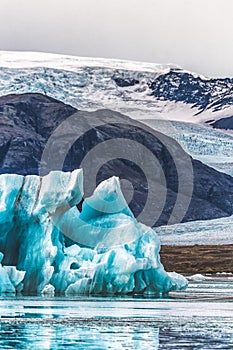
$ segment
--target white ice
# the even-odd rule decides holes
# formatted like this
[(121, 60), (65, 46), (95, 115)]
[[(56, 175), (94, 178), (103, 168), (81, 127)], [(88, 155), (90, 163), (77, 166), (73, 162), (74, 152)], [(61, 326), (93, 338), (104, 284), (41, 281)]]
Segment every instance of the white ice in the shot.
[[(199, 114), (200, 110), (194, 105), (181, 102), (170, 101), (158, 99), (152, 95), (152, 91), (149, 87), (151, 82), (155, 81), (158, 76), (169, 73), (170, 69), (179, 68), (183, 73), (187, 72), (195, 78), (197, 74), (183, 70), (179, 67), (173, 64), (159, 64), (99, 58), (90, 58), (30, 52), (14, 52), (0, 51), (0, 92), (0, 96), (12, 93), (22, 93), (35, 92), (45, 94), (83, 110), (94, 110), (103, 108), (107, 108), (124, 113), (135, 119), (147, 118), (154, 119), (173, 120), (197, 123), (212, 119), (218, 119), (223, 117), (232, 116), (233, 108), (230, 103), (220, 110), (216, 112), (211, 103), (206, 110)], [(126, 79), (136, 79), (139, 83), (130, 86), (118, 87), (113, 78), (118, 75)], [(220, 92), (224, 98), (224, 92), (221, 86), (219, 90), (214, 97), (214, 102), (219, 100)]]

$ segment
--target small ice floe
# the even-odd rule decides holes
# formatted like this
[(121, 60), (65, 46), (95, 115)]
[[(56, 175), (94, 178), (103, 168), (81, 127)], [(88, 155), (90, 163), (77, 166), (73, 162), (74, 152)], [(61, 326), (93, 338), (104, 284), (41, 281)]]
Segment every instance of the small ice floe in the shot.
[(201, 274), (195, 274), (186, 278), (190, 281), (192, 281), (197, 282), (204, 281), (208, 279), (209, 278)]
[(47, 295), (54, 296), (55, 292), (55, 290), (54, 286), (53, 286), (50, 284), (49, 284), (45, 286), (41, 293), (43, 295)]

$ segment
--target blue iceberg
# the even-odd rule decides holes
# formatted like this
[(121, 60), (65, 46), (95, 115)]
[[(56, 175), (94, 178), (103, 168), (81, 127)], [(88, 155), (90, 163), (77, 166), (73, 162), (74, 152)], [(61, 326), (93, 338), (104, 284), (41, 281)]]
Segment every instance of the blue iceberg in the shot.
[(174, 272), (165, 272), (159, 256), (160, 244), (156, 231), (138, 222), (134, 217), (121, 191), (119, 179), (115, 177), (105, 180), (97, 187), (92, 196), (83, 201), (83, 171), (79, 169), (72, 172), (53, 171), (43, 177), (32, 175), (25, 176), (8, 174), (0, 175), (0, 293), (49, 294), (59, 293), (67, 295), (83, 294), (106, 295), (130, 294), (161, 295), (173, 290), (179, 290), (187, 287), (187, 280), (182, 276)]

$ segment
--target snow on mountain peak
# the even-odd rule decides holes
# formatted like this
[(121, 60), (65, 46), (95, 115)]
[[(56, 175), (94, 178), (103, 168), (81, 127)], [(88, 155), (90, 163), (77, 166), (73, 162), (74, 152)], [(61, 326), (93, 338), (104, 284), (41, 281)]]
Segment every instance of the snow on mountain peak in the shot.
[(85, 58), (52, 54), (24, 52), (9, 52), (1, 51), (0, 56), (0, 96), (15, 93), (41, 93), (55, 98), (71, 105), (76, 108), (84, 110), (93, 110), (105, 108), (112, 109), (126, 114), (135, 119), (145, 118), (179, 120), (197, 123), (209, 120), (214, 120), (224, 117), (233, 116), (233, 98), (232, 94), (233, 82), (232, 78), (220, 79), (210, 79), (184, 70), (177, 66), (170, 64), (158, 64), (100, 58)]
[(141, 71), (158, 73), (167, 72), (171, 69), (180, 68), (176, 65), (172, 64), (162, 64), (150, 63), (135, 61), (119, 59), (102, 58), (88, 57), (83, 57), (37, 52), (24, 52), (4, 51), (0, 51), (0, 63), (1, 67), (18, 68), (27, 68), (44, 67), (58, 69), (62, 69), (75, 72), (78, 68), (87, 67), (111, 68), (118, 69), (122, 69), (136, 71)]

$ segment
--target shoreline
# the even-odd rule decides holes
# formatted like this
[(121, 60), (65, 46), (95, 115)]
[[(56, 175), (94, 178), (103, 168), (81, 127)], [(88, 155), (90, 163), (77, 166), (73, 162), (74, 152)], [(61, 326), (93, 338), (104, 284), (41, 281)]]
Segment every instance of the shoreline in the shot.
[(233, 273), (233, 244), (229, 244), (227, 245), (200, 245), (178, 246), (161, 245), (160, 255), (162, 264), (163, 264), (166, 271), (175, 271), (178, 273), (186, 274), (203, 273), (209, 273), (213, 274), (226, 272), (227, 273)]

